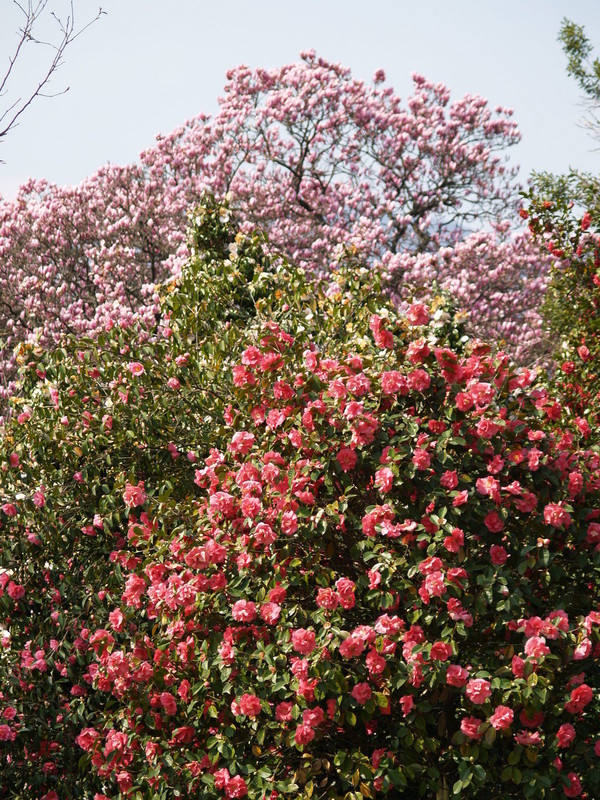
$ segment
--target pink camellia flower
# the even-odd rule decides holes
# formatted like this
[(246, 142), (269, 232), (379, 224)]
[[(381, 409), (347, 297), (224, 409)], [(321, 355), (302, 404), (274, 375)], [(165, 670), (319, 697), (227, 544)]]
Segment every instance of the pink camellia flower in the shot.
[(277, 720), (282, 721), (290, 721), (292, 718), (292, 714), (293, 702), (283, 701), (276, 705), (275, 711), (275, 715)]
[(416, 466), (417, 470), (425, 470), (429, 468), (431, 462), (431, 458), (428, 452), (423, 449), (419, 448), (414, 451), (412, 463)]
[(386, 660), (373, 647), (365, 659), (366, 665), (370, 675), (379, 675), (384, 671), (387, 664)]
[(588, 704), (592, 701), (594, 694), (590, 686), (584, 683), (583, 683), (572, 690), (569, 701), (565, 705), (565, 709), (568, 713), (575, 714), (581, 713)]
[(363, 638), (351, 634), (340, 644), (339, 651), (344, 658), (351, 658), (359, 655), (365, 650), (365, 642)]
[(9, 517), (13, 517), (17, 516), (17, 509), (14, 504), (9, 502), (2, 505), (2, 511)]
[(458, 507), (464, 505), (468, 502), (468, 490), (464, 490), (458, 493), (454, 498), (452, 503), (453, 507)]
[(242, 776), (237, 775), (230, 778), (225, 785), (225, 796), (233, 800), (237, 798), (241, 798), (246, 796), (248, 792), (247, 784)]
[(345, 578), (339, 578), (335, 584), (336, 589), (339, 596), (342, 607), (348, 610), (349, 609), (354, 607), (355, 599), (354, 592), (355, 588), (355, 584), (351, 579)]
[(239, 600), (232, 606), (232, 615), (234, 620), (241, 622), (250, 622), (257, 618), (257, 612), (255, 602), (244, 600)]
[(453, 652), (452, 645), (441, 641), (433, 643), (431, 647), (430, 656), (433, 661), (446, 661), (451, 656)]
[(570, 772), (566, 777), (567, 781), (568, 781), (567, 785), (562, 788), (566, 797), (578, 797), (582, 795), (583, 789), (579, 778), (574, 772)]
[(467, 684), (466, 690), (466, 694), (469, 700), (475, 704), (483, 704), (491, 695), (491, 686), (488, 680), (482, 679), (470, 679)]
[(144, 366), (139, 362), (129, 362), (127, 368), (133, 376), (139, 376), (144, 374), (145, 370)]
[(423, 392), (431, 385), (431, 379), (429, 373), (422, 369), (416, 369), (407, 375), (407, 380), (409, 388), (414, 391)]
[(453, 471), (445, 471), (440, 478), (440, 484), (445, 488), (451, 490), (455, 489), (458, 484), (458, 478), (457, 473), (454, 469)]
[(404, 718), (409, 714), (413, 710), (415, 705), (413, 695), (405, 695), (400, 698), (400, 704)]
[(357, 456), (355, 450), (349, 447), (342, 447), (338, 452), (336, 458), (343, 472), (350, 472), (356, 466), (357, 460)]
[(137, 485), (127, 483), (123, 494), (123, 500), (129, 508), (143, 505), (146, 502), (147, 498), (143, 481), (139, 481)]
[(177, 704), (175, 699), (171, 693), (167, 692), (162, 692), (160, 695), (160, 703), (163, 708), (168, 715), (171, 716), (175, 715), (177, 711)]
[(466, 685), (469, 679), (469, 674), (467, 669), (459, 665), (454, 664), (449, 666), (446, 672), (446, 681), (449, 686), (462, 687)]
[(111, 625), (115, 631), (122, 631), (123, 627), (124, 619), (124, 615), (120, 609), (116, 609), (109, 613), (109, 621)]
[(267, 602), (260, 607), (260, 617), (269, 625), (275, 625), (279, 619), (281, 611), (281, 606), (275, 603)]
[(260, 713), (262, 708), (260, 699), (256, 695), (245, 693), (240, 698), (238, 702), (241, 714), (252, 717), (256, 716)]
[(305, 724), (301, 724), (296, 728), (295, 735), (295, 744), (302, 746), (309, 743), (313, 740), (315, 736), (315, 732), (312, 726)]
[(499, 545), (492, 545), (490, 548), (490, 558), (493, 565), (499, 566), (505, 564), (508, 559), (508, 554), (505, 548)]
[(574, 726), (568, 722), (561, 725), (556, 734), (557, 743), (560, 748), (567, 748), (574, 741), (576, 734)]
[(581, 660), (585, 659), (589, 657), (592, 651), (592, 643), (589, 638), (586, 637), (577, 645), (574, 651), (573, 658), (575, 660)]
[(462, 529), (455, 527), (452, 531), (450, 535), (445, 537), (443, 543), (445, 548), (450, 552), (455, 553), (459, 552), (464, 543), (464, 532)]
[(381, 467), (375, 474), (375, 486), (383, 493), (387, 493), (392, 489), (393, 485), (394, 476), (391, 470), (387, 467)]
[(430, 596), (439, 597), (443, 596), (446, 592), (446, 586), (443, 573), (439, 571), (434, 571), (427, 575), (424, 583), (424, 587), (426, 591)]
[(226, 785), (230, 779), (230, 773), (226, 768), (222, 768), (214, 772), (214, 779), (215, 787), (221, 790), (225, 789)]
[(381, 389), (384, 394), (400, 394), (404, 395), (408, 394), (408, 383), (405, 375), (396, 370), (383, 372), (381, 375)]
[(254, 538), (257, 543), (265, 545), (273, 544), (277, 539), (277, 534), (270, 525), (264, 522), (260, 522), (254, 527), (253, 534)]
[(543, 637), (532, 636), (527, 641), (524, 650), (527, 655), (534, 658), (539, 658), (551, 653), (550, 649), (546, 644), (546, 639)]
[(133, 779), (129, 772), (123, 770), (116, 773), (116, 779), (119, 790), (121, 793), (126, 794), (131, 788), (133, 784)]
[(421, 303), (413, 303), (407, 310), (406, 317), (410, 324), (414, 326), (425, 325), (429, 322), (429, 313), (427, 307)]
[(315, 706), (317, 707), (305, 709), (303, 712), (303, 724), (309, 725), (312, 727), (317, 727), (325, 722), (326, 716), (325, 711), (319, 706)]
[(504, 523), (500, 517), (497, 512), (494, 511), (487, 514), (484, 519), (484, 523), (490, 532), (494, 533), (498, 533), (504, 529)]
[(246, 454), (249, 452), (254, 444), (256, 437), (252, 433), (245, 431), (237, 431), (232, 437), (227, 449), (232, 453)]
[(375, 568), (368, 570), (367, 575), (369, 578), (369, 589), (374, 589), (381, 584), (381, 573)]
[(514, 713), (512, 709), (506, 706), (498, 705), (495, 709), (494, 713), (490, 716), (490, 724), (497, 730), (505, 730), (509, 728), (513, 721), (514, 717)]
[(242, 364), (249, 366), (257, 366), (262, 358), (262, 353), (258, 348), (254, 346), (249, 346), (242, 354)]
[(12, 600), (16, 602), (25, 596), (25, 589), (22, 585), (18, 584), (11, 580), (8, 584), (6, 588), (7, 593)]
[(543, 745), (543, 741), (539, 732), (537, 731), (521, 731), (517, 733), (514, 736), (516, 743), (528, 747), (539, 747)]
[(511, 667), (513, 674), (517, 677), (523, 677), (524, 672), (525, 662), (520, 656), (514, 655), (511, 662)]
[(387, 636), (395, 636), (406, 626), (402, 619), (397, 616), (390, 616), (387, 614), (382, 614), (375, 622), (374, 629), (377, 633), (384, 634)]
[(292, 634), (292, 645), (294, 650), (300, 654), (307, 655), (311, 653), (316, 648), (315, 639), (315, 632), (306, 629), (300, 628), (301, 629), (294, 630)]
[(181, 388), (181, 384), (178, 378), (174, 377), (170, 377), (167, 381), (167, 386), (173, 390), (177, 390)]
[(589, 348), (585, 345), (581, 345), (581, 346), (577, 348), (577, 350), (578, 354), (583, 361), (587, 361), (590, 357), (590, 353)]
[(363, 682), (355, 685), (352, 690), (351, 695), (360, 705), (364, 705), (367, 701), (371, 699), (372, 695), (372, 691), (370, 686), (367, 682)]
[(262, 512), (262, 503), (258, 497), (250, 496), (247, 495), (242, 498), (240, 508), (243, 517), (251, 519), (255, 518)]
[(329, 586), (325, 588), (319, 588), (317, 594), (316, 603), (318, 607), (329, 610), (337, 608), (340, 603), (340, 598), (337, 592)]
[(146, 580), (135, 574), (131, 574), (127, 579), (125, 586), (125, 590), (122, 595), (122, 601), (129, 606), (140, 608), (141, 606), (141, 598), (146, 589)]
[(461, 720), (460, 730), (463, 734), (472, 740), (480, 740), (483, 736), (483, 732), (480, 730), (484, 724), (482, 720), (472, 717), (466, 717)]
[(286, 535), (291, 535), (296, 532), (298, 528), (297, 517), (296, 513), (293, 510), (283, 511), (281, 522), (281, 528), (282, 532)]
[(100, 737), (100, 733), (93, 728), (84, 728), (76, 738), (75, 741), (79, 747), (88, 752), (92, 749), (95, 743)]
[(561, 503), (550, 503), (545, 506), (544, 511), (544, 519), (547, 525), (550, 525), (554, 527), (568, 527), (571, 525), (572, 521), (570, 514), (563, 508)]

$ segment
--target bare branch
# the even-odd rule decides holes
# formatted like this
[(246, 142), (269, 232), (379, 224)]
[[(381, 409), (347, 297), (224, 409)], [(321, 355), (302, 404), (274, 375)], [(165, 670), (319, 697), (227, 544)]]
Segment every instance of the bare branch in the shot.
[(39, 80), (32, 90), (8, 105), (4, 110), (0, 109), (0, 143), (17, 124), (20, 118), (37, 97), (53, 97), (66, 93), (70, 87), (54, 92), (44, 92), (62, 63), (64, 54), (69, 45), (73, 42), (105, 13), (100, 6), (95, 17), (77, 30), (75, 21), (74, 0), (70, 0), (68, 14), (62, 18), (54, 11), (50, 11), (49, 15), (56, 22), (59, 34), (56, 40), (49, 40), (39, 37), (36, 33), (39, 24), (47, 8), (49, 0), (27, 0), (26, 3), (12, 0), (23, 16), (22, 26), (18, 30), (18, 41), (9, 59), (9, 65), (4, 75), (0, 77), (0, 97), (6, 96), (11, 80), (14, 76), (15, 66), (23, 56), (25, 48), (32, 44), (49, 48), (52, 52), (52, 56)]

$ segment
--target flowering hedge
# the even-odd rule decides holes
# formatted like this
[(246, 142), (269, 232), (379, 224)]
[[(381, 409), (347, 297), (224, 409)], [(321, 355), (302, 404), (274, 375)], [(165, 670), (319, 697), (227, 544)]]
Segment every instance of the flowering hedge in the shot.
[(2, 441), (0, 560), (2, 651), (0, 658), (0, 796), (157, 798), (396, 797), (585, 797), (600, 792), (598, 547), (600, 543), (600, 458), (558, 402), (534, 383), (534, 374), (465, 335), (444, 299), (396, 313), (369, 274), (347, 255), (329, 286), (315, 287), (282, 259), (266, 254), (261, 236), (237, 231), (227, 209), (207, 201), (194, 220), (192, 258), (179, 279), (163, 287), (161, 329), (114, 329), (94, 342), (73, 341), (52, 355), (27, 351), (22, 394)]

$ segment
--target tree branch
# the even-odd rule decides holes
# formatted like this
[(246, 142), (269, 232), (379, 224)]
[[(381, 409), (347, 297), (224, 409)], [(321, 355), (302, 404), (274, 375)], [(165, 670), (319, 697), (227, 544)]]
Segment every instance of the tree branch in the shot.
[(0, 113), (0, 143), (17, 124), (19, 119), (37, 97), (52, 97), (65, 93), (69, 87), (50, 94), (43, 92), (62, 63), (65, 49), (105, 13), (100, 7), (97, 15), (80, 29), (76, 28), (74, 8), (74, 0), (70, 0), (70, 10), (68, 15), (62, 19), (52, 10), (50, 15), (58, 25), (59, 34), (58, 41), (49, 41), (36, 36), (36, 29), (47, 8), (49, 0), (30, 0), (25, 4), (12, 0), (25, 18), (19, 32), (19, 40), (13, 52), (9, 57), (9, 66), (0, 80), (0, 98), (6, 95), (17, 63), (23, 56), (24, 48), (29, 44), (41, 45), (50, 48), (54, 53), (43, 75), (29, 94), (16, 100)]

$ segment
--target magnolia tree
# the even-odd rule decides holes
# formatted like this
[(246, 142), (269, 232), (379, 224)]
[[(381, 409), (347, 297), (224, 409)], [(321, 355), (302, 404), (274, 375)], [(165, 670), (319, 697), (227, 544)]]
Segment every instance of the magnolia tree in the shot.
[(1, 573), (0, 796), (115, 798), (359, 798), (466, 797), (597, 797), (600, 790), (599, 668), (600, 457), (557, 400), (532, 383), (533, 373), (466, 335), (442, 298), (399, 314), (380, 292), (371, 272), (347, 255), (329, 283), (316, 286), (269, 250), (261, 237), (232, 225), (227, 208), (207, 201), (194, 222), (191, 263), (161, 291), (161, 328), (115, 329), (93, 341), (74, 339), (52, 355), (25, 348), (22, 394), (2, 440)]
[[(469, 96), (451, 103), (447, 88), (414, 75), (414, 95), (403, 104), (378, 71), (373, 86), (352, 78), (349, 70), (306, 53), (300, 63), (269, 71), (240, 67), (231, 71), (216, 117), (198, 116), (142, 154), (140, 163), (124, 167), (106, 166), (76, 187), (59, 187), (40, 180), (24, 184), (14, 201), (0, 203), (0, 337), (4, 339), (4, 385), (7, 390), (14, 366), (12, 349), (19, 340), (46, 345), (67, 332), (96, 334), (116, 320), (128, 323), (136, 313), (148, 319), (156, 310), (153, 285), (177, 273), (187, 254), (184, 235), (186, 212), (207, 188), (220, 198), (228, 194), (248, 230), (259, 225), (292, 263), (322, 275), (330, 272), (340, 245), (350, 245), (368, 264), (389, 274), (392, 288), (404, 299), (429, 290), (432, 273), (441, 286), (458, 287), (458, 299), (471, 314), (473, 328), (491, 337), (502, 336), (523, 359), (531, 359), (540, 336), (538, 311), (546, 264), (526, 239), (513, 236), (500, 219), (514, 216), (514, 171), (504, 164), (504, 151), (520, 139), (509, 110), (491, 110), (482, 98)], [(460, 248), (435, 258), (440, 247), (452, 248), (461, 241)], [(468, 233), (484, 228), (489, 231), (469, 240)], [(425, 282), (421, 254), (428, 254)]]

